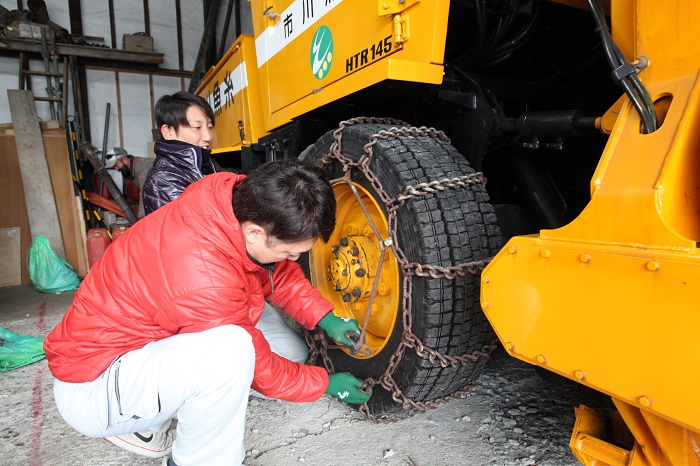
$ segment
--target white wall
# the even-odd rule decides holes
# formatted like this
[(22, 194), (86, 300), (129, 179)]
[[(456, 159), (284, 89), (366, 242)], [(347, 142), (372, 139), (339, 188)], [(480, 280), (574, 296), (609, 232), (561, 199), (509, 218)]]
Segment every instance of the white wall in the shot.
[[(188, 88), (189, 80), (167, 75), (167, 70), (179, 70), (175, 0), (149, 0), (150, 33), (154, 40), (154, 52), (164, 53), (164, 63), (159, 66), (163, 73), (130, 72), (121, 70), (87, 69), (87, 77), (90, 135), (91, 143), (101, 149), (103, 144), (106, 108), (107, 102), (111, 105), (107, 141), (107, 147), (121, 146), (134, 155), (147, 155), (147, 142), (152, 141), (153, 115), (153, 106), (159, 97)], [(190, 74), (196, 59), (204, 27), (204, 20), (202, 2), (197, 0), (180, 0), (182, 24), (183, 50), (183, 66), (185, 73)], [(114, 0), (114, 8), (117, 48), (122, 48), (122, 35), (145, 31), (143, 0)], [(104, 45), (111, 46), (108, 0), (82, 0), (81, 5), (83, 20), (83, 36), (104, 37)], [(0, 59), (0, 123), (10, 123), (11, 119), (6, 90), (18, 88), (19, 59), (3, 55)], [(70, 20), (67, 0), (49, 0), (47, 4), (50, 20), (70, 30)], [(32, 88), (36, 96), (45, 95), (45, 78), (32, 77)], [(216, 34), (217, 44), (223, 28), (222, 19), (225, 15), (228, 0), (222, 0)], [(51, 119), (48, 104), (37, 101), (37, 112), (41, 120)], [(0, 0), (0, 5), (10, 10), (17, 9), (17, 0)], [(234, 19), (232, 18), (226, 43), (226, 49), (235, 39), (233, 35)], [(30, 60), (30, 69), (44, 70), (43, 60)], [(69, 85), (68, 105), (68, 115), (74, 115), (72, 91)], [(243, 30), (249, 29), (250, 18), (244, 18)]]

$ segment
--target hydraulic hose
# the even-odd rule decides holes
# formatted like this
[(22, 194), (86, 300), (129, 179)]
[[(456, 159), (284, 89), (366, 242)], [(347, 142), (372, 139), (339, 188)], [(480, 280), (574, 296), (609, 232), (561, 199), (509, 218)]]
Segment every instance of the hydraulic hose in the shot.
[[(644, 133), (650, 133), (658, 130), (658, 121), (651, 97), (641, 82), (632, 64), (628, 62), (613, 40), (607, 25), (600, 0), (587, 0), (597, 26), (606, 57), (613, 71), (612, 75), (614, 81), (621, 86), (638, 113), (642, 122)], [(625, 73), (619, 77), (618, 72)]]

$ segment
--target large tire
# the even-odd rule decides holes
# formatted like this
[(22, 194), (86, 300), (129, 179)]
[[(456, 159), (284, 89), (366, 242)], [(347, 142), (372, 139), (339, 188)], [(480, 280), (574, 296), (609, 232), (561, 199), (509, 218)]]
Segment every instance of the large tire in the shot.
[[(483, 185), (477, 184), (467, 188), (451, 189), (410, 199), (398, 211), (396, 238), (409, 263), (447, 267), (492, 257), (500, 246), (500, 236), (494, 212)], [(412, 331), (424, 345), (451, 356), (460, 356), (480, 349), (495, 337), (480, 307), (479, 276), (469, 274), (452, 279), (412, 277)], [(370, 168), (390, 198), (402, 193), (406, 186), (449, 178), (461, 177), (474, 172), (466, 160), (449, 143), (434, 137), (399, 136), (379, 140), (374, 146)], [(385, 296), (376, 296), (379, 304), (372, 329), (368, 324), (368, 335), (376, 332), (371, 341), (372, 355), (351, 355), (349, 351), (328, 351), (336, 372), (349, 372), (362, 379), (379, 377), (384, 373), (402, 338), (403, 328), (401, 290), (404, 275), (394, 255), (390, 253), (380, 268), (376, 254), (363, 256), (369, 271), (381, 268)], [(359, 292), (350, 299), (344, 277), (337, 268), (352, 267), (349, 260), (338, 264), (338, 250), (356, 245), (365, 250), (368, 240), (359, 236), (356, 219), (347, 204), (356, 202), (344, 182), (333, 184), (338, 198), (338, 224), (329, 244), (315, 246), (310, 255), (312, 280), (325, 296), (336, 305), (336, 313), (364, 321), (366, 301), (355, 304)], [(444, 368), (418, 356), (410, 347), (405, 352), (392, 376), (405, 395), (414, 401), (422, 402), (446, 396), (458, 390), (476, 378), (485, 360), (480, 359), (465, 366)], [(370, 137), (391, 126), (374, 124), (354, 124), (343, 129), (342, 156), (358, 161)], [(381, 196), (361, 171), (355, 168), (350, 175), (375, 220), (386, 234), (388, 213)], [(376, 385), (368, 407), (373, 414), (391, 413), (401, 408), (387, 391)], [(307, 161), (316, 162), (330, 152), (334, 134), (328, 132), (303, 156)], [(340, 162), (334, 160), (324, 168), (331, 180), (344, 176)], [(372, 277), (362, 285), (362, 300), (368, 299), (373, 281)]]

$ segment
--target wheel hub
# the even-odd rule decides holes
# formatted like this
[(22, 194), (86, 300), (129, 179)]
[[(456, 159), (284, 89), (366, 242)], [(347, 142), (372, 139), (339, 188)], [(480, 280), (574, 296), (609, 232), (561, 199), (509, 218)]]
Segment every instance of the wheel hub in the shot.
[[(386, 250), (382, 261), (380, 242), (389, 237), (387, 220), (379, 204), (361, 185), (353, 183), (353, 189), (345, 181), (333, 185), (337, 201), (336, 228), (326, 244), (318, 241), (312, 249), (310, 257), (311, 276), (314, 284), (333, 305), (335, 314), (341, 317), (357, 319), (361, 328), (365, 325), (365, 342), (370, 351), (365, 354), (351, 355), (355, 358), (364, 359), (376, 356), (386, 345), (394, 329), (401, 300), (398, 263), (391, 249)], [(376, 292), (370, 308), (370, 299), (375, 280), (378, 280)]]
[(335, 291), (341, 294), (342, 301), (349, 304), (354, 311), (357, 306), (351, 305), (369, 300), (375, 275), (374, 270), (380, 258), (380, 251), (376, 244), (368, 238), (363, 236), (341, 237), (338, 243), (330, 248), (333, 254), (328, 270), (329, 278)]

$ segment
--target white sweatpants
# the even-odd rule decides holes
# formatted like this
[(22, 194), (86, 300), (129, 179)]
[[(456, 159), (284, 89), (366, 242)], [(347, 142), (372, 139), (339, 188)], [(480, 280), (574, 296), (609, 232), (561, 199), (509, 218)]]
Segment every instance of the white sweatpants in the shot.
[[(215, 465), (241, 465), (245, 455), (243, 443), (247, 402), (254, 371), (255, 354), (250, 335), (239, 326), (227, 325), (197, 333), (175, 335), (130, 352), (119, 358), (95, 381), (84, 383), (68, 383), (55, 380), (54, 395), (58, 409), (66, 422), (80, 433), (93, 437), (105, 437), (147, 430), (160, 431), (167, 429), (174, 417), (178, 419), (176, 440), (173, 447), (173, 459), (180, 466), (200, 464)], [(289, 328), (272, 306), (267, 305), (257, 326), (263, 333), (275, 352), (297, 362), (303, 362), (308, 355), (308, 349), (302, 339)]]

